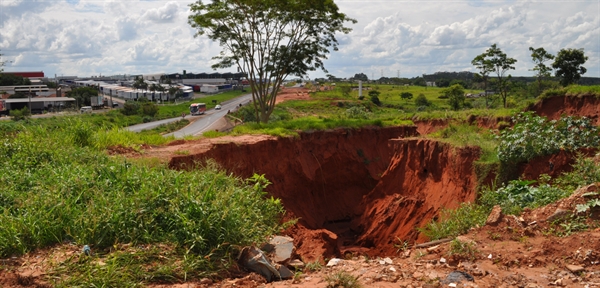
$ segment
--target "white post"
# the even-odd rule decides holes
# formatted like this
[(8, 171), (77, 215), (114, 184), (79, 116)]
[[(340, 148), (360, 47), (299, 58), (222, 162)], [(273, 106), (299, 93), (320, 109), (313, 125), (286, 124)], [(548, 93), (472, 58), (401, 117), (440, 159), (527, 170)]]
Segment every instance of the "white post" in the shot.
[(362, 81), (360, 80), (358, 81), (359, 85), (359, 98), (362, 97)]

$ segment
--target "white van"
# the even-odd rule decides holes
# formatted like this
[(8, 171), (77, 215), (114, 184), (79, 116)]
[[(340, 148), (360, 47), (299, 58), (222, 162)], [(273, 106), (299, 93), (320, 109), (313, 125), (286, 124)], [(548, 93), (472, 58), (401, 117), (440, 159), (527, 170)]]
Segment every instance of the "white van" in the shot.
[(90, 106), (84, 106), (80, 108), (80, 113), (91, 113), (92, 111), (92, 107)]

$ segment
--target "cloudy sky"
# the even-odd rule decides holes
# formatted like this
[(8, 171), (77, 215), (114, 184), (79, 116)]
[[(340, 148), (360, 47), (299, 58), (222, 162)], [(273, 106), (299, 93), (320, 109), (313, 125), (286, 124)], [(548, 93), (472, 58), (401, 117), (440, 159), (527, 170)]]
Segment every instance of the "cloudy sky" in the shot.
[[(392, 77), (413, 77), (438, 71), (476, 71), (470, 63), (473, 58), (495, 43), (509, 56), (518, 60), (513, 76), (533, 76), (529, 47), (543, 47), (553, 55), (563, 48), (583, 48), (589, 58), (585, 66), (588, 70), (585, 76), (600, 77), (600, 0), (525, 1), (515, 0), (414, 0), (410, 1), (394, 0), (367, 1), (336, 0), (340, 10), (358, 21), (349, 35), (338, 35), (340, 50), (331, 54), (325, 65), (329, 72), (338, 77), (350, 77), (357, 73), (365, 73), (369, 78)], [(204, 37), (194, 37), (195, 32), (187, 22), (190, 0), (0, 0), (0, 51), (3, 61), (12, 61), (3, 68), (7, 71), (43, 71), (51, 79), (54, 75), (85, 76), (126, 74), (180, 73), (184, 70), (195, 73), (206, 72), (211, 73), (211, 58), (219, 53), (221, 47)], [(310, 77), (324, 77), (324, 72), (313, 72)], [(234, 68), (219, 72), (236, 72)]]

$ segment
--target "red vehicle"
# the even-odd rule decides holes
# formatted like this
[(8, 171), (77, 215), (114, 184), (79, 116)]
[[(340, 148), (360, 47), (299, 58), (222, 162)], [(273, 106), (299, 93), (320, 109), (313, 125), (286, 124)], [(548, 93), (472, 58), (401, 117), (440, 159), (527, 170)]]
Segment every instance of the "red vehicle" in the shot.
[(206, 104), (204, 103), (194, 103), (190, 105), (190, 114), (193, 115), (201, 115), (205, 113), (206, 109)]

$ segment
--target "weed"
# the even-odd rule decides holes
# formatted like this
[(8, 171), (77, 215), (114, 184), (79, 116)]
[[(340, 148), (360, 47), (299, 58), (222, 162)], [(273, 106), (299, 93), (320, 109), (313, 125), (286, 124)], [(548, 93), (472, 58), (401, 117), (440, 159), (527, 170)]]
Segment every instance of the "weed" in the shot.
[(323, 267), (323, 266), (320, 261), (320, 258), (319, 258), (312, 262), (306, 263), (305, 268), (308, 271), (313, 272), (321, 270)]
[(294, 274), (292, 281), (292, 283), (295, 283), (296, 284), (301, 282), (301, 277), (302, 279), (303, 273), (300, 271), (296, 271)]
[(427, 255), (427, 253), (425, 251), (421, 250), (417, 250), (415, 253), (414, 259), (417, 260)]
[(489, 212), (486, 208), (472, 203), (462, 203), (457, 209), (451, 210), (442, 210), (439, 221), (433, 221), (429, 223), (423, 228), (418, 228), (416, 229), (423, 233), (432, 240), (441, 239), (447, 237), (451, 237), (466, 233), (470, 228), (478, 225), (482, 226), (484, 224)]
[(357, 288), (362, 287), (359, 282), (357, 276), (353, 276), (347, 272), (344, 271), (340, 271), (333, 274), (334, 275), (329, 275), (325, 276), (325, 280), (327, 283), (326, 287), (331, 288), (336, 288), (340, 287), (347, 288)]
[(409, 243), (408, 241), (404, 241), (398, 237), (396, 237), (396, 239), (398, 243), (394, 244), (394, 247), (397, 248), (397, 253), (403, 252), (409, 249)]
[(448, 255), (451, 256), (472, 261), (476, 259), (479, 252), (476, 248), (475, 244), (472, 242), (464, 242), (457, 239), (453, 239), (450, 244), (450, 250), (448, 251)]
[(493, 231), (489, 231), (487, 232), (488, 234), (488, 238), (495, 241), (502, 239), (502, 235), (499, 233), (491, 232)]
[(585, 217), (572, 215), (565, 219), (560, 219), (555, 221), (551, 223), (549, 228), (543, 232), (546, 235), (553, 235), (561, 237), (566, 237), (571, 235), (577, 232), (586, 230), (591, 227), (586, 223), (587, 218)]

